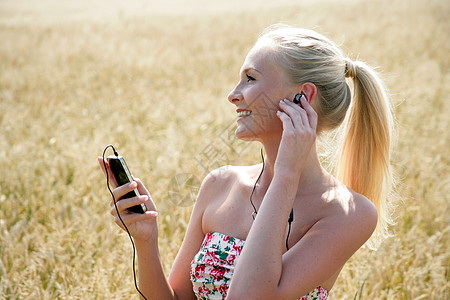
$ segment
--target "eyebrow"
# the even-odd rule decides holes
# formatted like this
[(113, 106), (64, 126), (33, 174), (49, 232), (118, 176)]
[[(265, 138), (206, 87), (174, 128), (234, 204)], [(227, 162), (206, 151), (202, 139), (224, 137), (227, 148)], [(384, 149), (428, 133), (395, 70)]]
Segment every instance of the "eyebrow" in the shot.
[(243, 73), (241, 74), (246, 74), (247, 72), (251, 70), (254, 71), (258, 72), (258, 73), (262, 74), (262, 72), (257, 69), (253, 67), (248, 67), (246, 68), (241, 71)]

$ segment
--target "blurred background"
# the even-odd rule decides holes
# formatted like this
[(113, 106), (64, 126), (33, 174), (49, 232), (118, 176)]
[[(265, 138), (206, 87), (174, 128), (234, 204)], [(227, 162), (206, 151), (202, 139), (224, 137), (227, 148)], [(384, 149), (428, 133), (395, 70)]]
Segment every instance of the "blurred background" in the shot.
[(103, 1), (0, 0), (0, 299), (126, 299), (136, 297), (131, 266), (132, 250), (129, 239), (113, 222), (109, 212), (110, 197), (96, 160), (107, 144), (113, 144), (125, 158), (134, 175), (142, 179), (151, 192), (159, 211), (160, 249), (165, 269), (168, 273), (184, 235), (199, 184), (208, 172), (222, 165), (259, 163), (259, 145), (237, 141), (234, 137), (235, 110), (225, 97), (238, 81), (240, 65), (261, 31), (271, 24), (281, 22), (313, 29), (331, 38), (353, 59), (357, 58), (377, 67), (390, 91), (398, 120), (398, 137), (393, 149), (393, 164), (398, 182), (393, 235), (376, 251), (361, 249), (348, 262), (330, 294), (330, 299), (442, 299), (449, 299), (450, 149), (449, 113), (450, 73), (450, 2), (441, 0), (391, 1), (385, 0), (255, 1), (157, 0)]

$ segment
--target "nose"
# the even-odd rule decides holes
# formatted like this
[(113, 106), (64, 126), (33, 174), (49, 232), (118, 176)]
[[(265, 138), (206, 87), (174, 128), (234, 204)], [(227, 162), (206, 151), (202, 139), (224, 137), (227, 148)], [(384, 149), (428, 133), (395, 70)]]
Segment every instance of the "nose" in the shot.
[(240, 92), (238, 88), (240, 84), (236, 85), (234, 89), (228, 94), (228, 98), (227, 96), (229, 102), (236, 105), (241, 101), (242, 101), (243, 97), (241, 92)]

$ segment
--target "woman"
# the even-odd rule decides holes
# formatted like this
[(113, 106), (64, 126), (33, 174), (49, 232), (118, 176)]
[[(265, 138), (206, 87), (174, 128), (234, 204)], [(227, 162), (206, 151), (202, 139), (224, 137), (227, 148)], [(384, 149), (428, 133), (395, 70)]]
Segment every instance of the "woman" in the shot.
[[(266, 154), (262, 164), (243, 167), (228, 166), (220, 169), (220, 176), (209, 174), (202, 183), (185, 237), (168, 279), (164, 274), (159, 255), (157, 236), (156, 209), (148, 191), (138, 179), (131, 183), (114, 189), (116, 200), (137, 187), (143, 196), (117, 201), (118, 210), (134, 239), (137, 248), (140, 289), (148, 299), (326, 299), (344, 264), (371, 236), (377, 226), (376, 236), (384, 236), (387, 222), (384, 199), (390, 181), (389, 164), (389, 153), (392, 122), (391, 108), (383, 85), (373, 70), (364, 63), (347, 59), (331, 41), (312, 31), (285, 26), (272, 26), (265, 31), (248, 54), (241, 69), (239, 82), (227, 97), (236, 106), (237, 120), (236, 136), (243, 140), (261, 142)], [(316, 135), (339, 126), (345, 119), (345, 138), (334, 177), (321, 167), (316, 148)], [(145, 214), (129, 214), (126, 208), (145, 202), (148, 210)], [(353, 78), (354, 92), (352, 97), (345, 77)], [(122, 227), (113, 206), (111, 212), (117, 224)]]

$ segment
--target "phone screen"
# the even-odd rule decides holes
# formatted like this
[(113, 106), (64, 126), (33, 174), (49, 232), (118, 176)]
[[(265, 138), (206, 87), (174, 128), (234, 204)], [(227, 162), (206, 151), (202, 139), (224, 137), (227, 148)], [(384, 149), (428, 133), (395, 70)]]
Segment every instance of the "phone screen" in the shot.
[(119, 159), (114, 158), (110, 158), (109, 161), (110, 167), (116, 180), (118, 185), (121, 186), (129, 182), (130, 182), (130, 180), (127, 175)]

